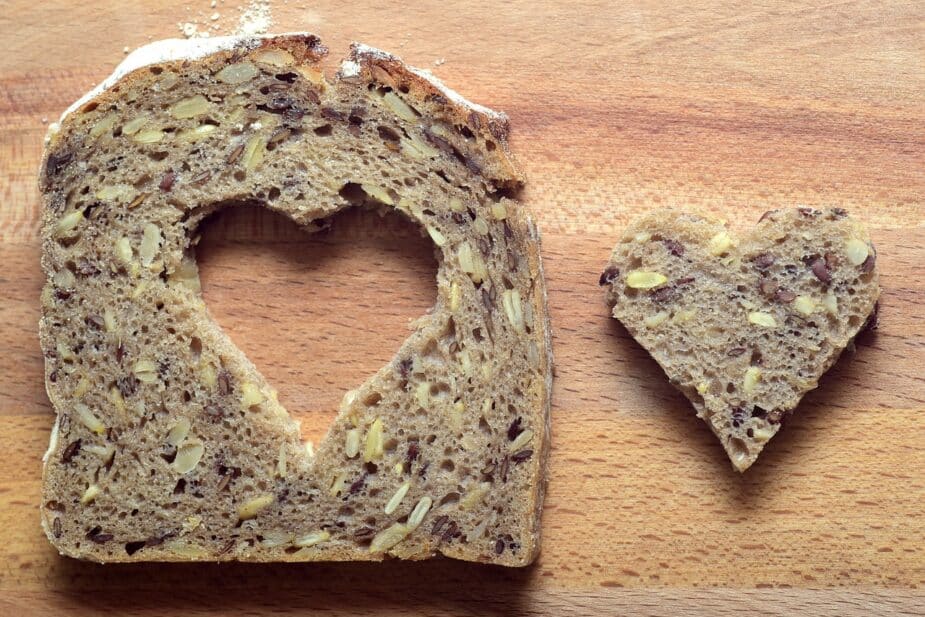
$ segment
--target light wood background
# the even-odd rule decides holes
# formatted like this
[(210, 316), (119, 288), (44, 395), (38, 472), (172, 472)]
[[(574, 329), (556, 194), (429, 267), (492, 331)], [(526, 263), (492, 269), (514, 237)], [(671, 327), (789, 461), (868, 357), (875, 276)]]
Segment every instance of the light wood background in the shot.
[[(58, 557), (39, 528), (40, 461), (54, 416), (43, 390), (37, 331), (40, 284), (35, 177), (45, 125), (121, 60), (124, 48), (177, 34), (177, 22), (212, 12), (205, 0), (174, 2), (0, 0), (0, 519), (0, 613), (62, 615), (110, 610), (126, 615), (302, 613), (423, 615), (608, 614), (738, 615), (742, 614), (921, 615), (925, 610), (925, 323), (922, 318), (925, 295), (925, 5), (920, 1), (615, 2), (399, 3), (273, 2), (277, 30), (309, 29), (322, 35), (337, 62), (353, 39), (382, 47), (434, 72), (472, 99), (510, 113), (514, 150), (530, 178), (525, 197), (543, 232), (557, 370), (553, 439), (542, 558), (530, 569), (515, 571), (444, 561), (396, 565), (178, 566), (167, 565), (97, 566)], [(717, 442), (650, 359), (607, 314), (596, 280), (613, 244), (630, 216), (668, 203), (723, 216), (744, 229), (768, 208), (800, 204), (845, 207), (868, 224), (879, 249), (883, 288), (882, 328), (834, 368), (748, 474), (734, 474)], [(275, 214), (241, 209), (206, 223), (200, 257), (207, 300), (217, 319), (280, 391), (281, 401), (304, 422), (306, 437), (320, 438), (341, 396), (388, 360), (407, 332), (407, 321), (425, 311), (434, 298), (432, 252), (415, 230), (395, 219), (348, 213), (335, 220), (333, 231), (311, 237)], [(228, 24), (238, 2), (220, 2), (221, 24)]]

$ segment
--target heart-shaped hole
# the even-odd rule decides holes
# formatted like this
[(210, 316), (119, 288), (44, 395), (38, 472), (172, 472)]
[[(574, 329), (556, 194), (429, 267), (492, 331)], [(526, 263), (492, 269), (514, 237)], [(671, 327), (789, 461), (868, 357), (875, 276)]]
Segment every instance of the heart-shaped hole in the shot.
[(420, 316), (433, 306), (436, 298), (436, 264), (432, 243), (421, 235), (419, 228), (395, 212), (382, 215), (357, 208), (335, 215), (328, 230), (310, 233), (282, 215), (264, 208), (243, 206), (223, 210), (202, 224), (197, 256), (204, 297), (213, 317), (279, 393), (279, 401), (302, 426), (302, 440), (321, 441), (345, 392), (358, 386), (391, 359), (409, 333), (409, 320)]

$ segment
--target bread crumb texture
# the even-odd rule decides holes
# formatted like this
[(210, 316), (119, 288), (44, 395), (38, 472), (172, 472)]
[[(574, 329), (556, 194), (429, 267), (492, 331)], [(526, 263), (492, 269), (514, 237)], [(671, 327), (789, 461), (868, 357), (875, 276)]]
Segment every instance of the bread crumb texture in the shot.
[[(507, 117), (471, 106), (386, 53), (355, 45), (348, 60), (357, 70), (328, 82), (315, 64), (326, 51), (314, 35), (288, 35), (242, 41), (199, 59), (165, 59), (135, 69), (66, 115), (48, 142), (40, 179), (44, 207), (41, 341), (46, 361), (46, 387), (58, 416), (44, 466), (42, 520), (50, 540), (63, 554), (97, 561), (186, 560), (300, 561), (448, 557), (513, 566), (527, 565), (538, 552), (551, 381), (551, 360), (538, 234), (516, 195), (522, 182), (507, 146)], [(285, 214), (307, 228), (347, 207), (394, 209), (416, 223), (433, 242), (438, 261), (437, 300), (389, 364), (344, 397), (330, 431), (316, 449), (301, 441), (298, 426), (278, 401), (276, 392), (210, 318), (202, 298), (194, 251), (199, 222), (220, 208), (255, 203)]]
[(879, 292), (876, 252), (865, 228), (840, 208), (824, 210), (798, 208), (768, 211), (749, 235), (738, 240), (721, 222), (678, 211), (660, 210), (639, 218), (626, 229), (599, 281), (615, 316), (663, 368), (671, 383), (681, 390), (722, 443), (736, 470), (747, 470), (806, 392), (815, 388), (820, 378), (861, 330), (876, 325)]
[(268, 0), (254, 0), (232, 7), (228, 5), (222, 0), (221, 5), (215, 0), (199, 5), (189, 4), (185, 5), (185, 20), (177, 23), (178, 30), (187, 38), (207, 38), (220, 34), (235, 35), (260, 35), (268, 33), (274, 25), (272, 10), (272, 3)]

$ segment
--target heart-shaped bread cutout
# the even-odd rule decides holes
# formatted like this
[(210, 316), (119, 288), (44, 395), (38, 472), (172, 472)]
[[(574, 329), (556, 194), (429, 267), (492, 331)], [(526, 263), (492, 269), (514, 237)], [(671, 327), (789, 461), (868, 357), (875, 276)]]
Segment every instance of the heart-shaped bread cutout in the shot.
[(672, 210), (655, 211), (634, 221), (626, 230), (601, 278), (613, 315), (655, 359), (721, 441), (734, 467), (740, 472), (752, 465), (769, 439), (776, 434), (785, 415), (791, 413), (806, 392), (816, 387), (820, 378), (875, 314), (879, 291), (875, 251), (863, 226), (847, 216), (843, 209), (820, 210), (801, 208), (767, 212), (748, 236), (739, 241), (727, 231), (724, 223)]
[[(50, 138), (41, 178), (44, 203), (43, 266), (47, 276), (41, 325), (48, 394), (58, 416), (45, 462), (42, 519), (49, 537), (62, 554), (101, 561), (154, 560), (316, 561), (446, 556), (507, 565), (529, 564), (538, 550), (551, 380), (551, 357), (537, 232), (512, 193), (522, 182), (507, 149), (507, 118), (469, 103), (425, 74), (406, 67), (394, 56), (356, 45), (333, 83), (326, 82), (317, 64), (326, 50), (310, 34), (288, 36), (161, 43), (137, 51), (98, 92), (74, 106)], [(437, 301), (390, 363), (346, 397), (325, 439), (313, 453), (300, 440), (299, 427), (277, 401), (276, 393), (210, 317), (202, 298), (192, 249), (199, 221), (222, 206), (259, 203), (308, 227), (349, 206), (398, 209), (430, 234), (438, 256)], [(375, 303), (376, 288), (365, 293)]]

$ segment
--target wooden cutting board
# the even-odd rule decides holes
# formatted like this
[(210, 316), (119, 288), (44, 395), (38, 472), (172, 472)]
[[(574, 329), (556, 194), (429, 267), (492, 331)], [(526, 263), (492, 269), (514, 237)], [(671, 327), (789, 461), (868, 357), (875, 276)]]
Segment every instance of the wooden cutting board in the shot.
[[(3, 343), (0, 364), (0, 611), (4, 614), (89, 614), (109, 609), (123, 615), (309, 613), (340, 615), (573, 614), (922, 614), (925, 610), (925, 325), (921, 308), (925, 298), (925, 4), (915, 1), (826, 3), (706, 1), (443, 3), (355, 6), (332, 2), (274, 1), (276, 31), (309, 29), (322, 35), (332, 51), (332, 67), (355, 39), (395, 52), (479, 102), (510, 113), (514, 149), (530, 179), (524, 198), (542, 230), (557, 367), (552, 450), (542, 558), (529, 569), (509, 570), (444, 561), (413, 564), (97, 566), (58, 557), (39, 528), (40, 461), (54, 416), (44, 392), (37, 329), (40, 285), (36, 172), (46, 123), (113, 68), (127, 47), (178, 34), (177, 21), (208, 20), (214, 10), (224, 31), (237, 18), (237, 3), (93, 1), (0, 1), (0, 325)], [(656, 206), (677, 205), (724, 217), (745, 230), (768, 208), (797, 205), (845, 207), (869, 225), (879, 251), (883, 288), (882, 327), (833, 369), (748, 474), (734, 474), (718, 443), (648, 357), (608, 315), (596, 279), (627, 219)], [(434, 296), (432, 251), (416, 230), (395, 219), (363, 214), (340, 215), (329, 233), (308, 236), (278, 215), (241, 209), (206, 223), (200, 257), (207, 300), (217, 319), (279, 390), (281, 400), (305, 425), (305, 438), (320, 439), (341, 395), (385, 363)]]

